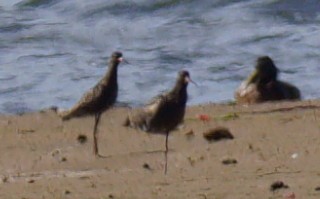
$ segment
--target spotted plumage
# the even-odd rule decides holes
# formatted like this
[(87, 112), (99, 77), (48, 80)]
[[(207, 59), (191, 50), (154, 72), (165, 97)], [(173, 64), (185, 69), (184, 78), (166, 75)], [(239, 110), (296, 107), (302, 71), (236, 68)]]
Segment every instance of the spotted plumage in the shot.
[(95, 116), (94, 133), (94, 154), (99, 156), (98, 152), (97, 139), (96, 137), (98, 124), (100, 119), (101, 114), (109, 108), (115, 103), (117, 96), (118, 92), (117, 71), (119, 63), (123, 60), (121, 52), (113, 52), (110, 59), (107, 73), (103, 77), (93, 88), (83, 95), (83, 96), (76, 105), (69, 110), (61, 112), (60, 111), (60, 115), (63, 120), (68, 120), (72, 118), (80, 117), (84, 116), (93, 115)]
[[(185, 110), (188, 96), (187, 95), (187, 87), (189, 82), (191, 81), (190, 76), (188, 71), (183, 71), (179, 72), (177, 80), (173, 89), (166, 93), (160, 95), (153, 99), (151, 102), (141, 109), (129, 114), (125, 122), (125, 126), (129, 126), (131, 127), (140, 129), (147, 132), (154, 133), (162, 133), (166, 135), (166, 148), (165, 155), (167, 164), (168, 140), (168, 136), (170, 131), (174, 130), (183, 120), (185, 114)], [(165, 174), (168, 168), (165, 167)]]

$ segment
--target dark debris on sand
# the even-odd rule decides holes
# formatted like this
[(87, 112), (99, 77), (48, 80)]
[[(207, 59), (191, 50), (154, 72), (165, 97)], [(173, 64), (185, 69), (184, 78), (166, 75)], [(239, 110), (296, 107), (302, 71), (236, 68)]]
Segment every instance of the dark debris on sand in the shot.
[(238, 163), (236, 159), (232, 158), (226, 158), (222, 160), (222, 164), (227, 165), (233, 165)]
[(215, 127), (217, 128), (210, 129), (203, 133), (203, 137), (208, 141), (210, 142), (214, 141), (218, 141), (228, 139), (234, 139), (234, 137), (228, 129), (224, 127)]
[(290, 187), (283, 182), (281, 181), (276, 181), (270, 185), (270, 191), (274, 191), (273, 192), (279, 189), (286, 189)]
[(80, 134), (79, 136), (78, 134), (77, 141), (81, 144), (83, 144), (87, 142), (87, 136), (85, 135)]
[(151, 170), (151, 168), (149, 164), (148, 163), (144, 163), (143, 166), (144, 169)]

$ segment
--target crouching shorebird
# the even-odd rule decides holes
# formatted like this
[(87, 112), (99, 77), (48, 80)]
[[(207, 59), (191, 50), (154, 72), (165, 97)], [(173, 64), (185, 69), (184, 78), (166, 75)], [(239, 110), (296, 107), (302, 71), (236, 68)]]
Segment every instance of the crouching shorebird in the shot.
[(250, 75), (246, 81), (244, 81), (236, 91), (235, 94), (236, 101), (241, 104), (247, 104), (263, 102), (267, 101), (288, 100), (298, 100), (301, 98), (299, 89), (293, 85), (286, 82), (281, 81), (277, 79), (278, 73), (278, 69), (271, 58), (267, 56), (263, 56), (258, 58), (256, 62), (255, 71)]
[(178, 124), (182, 122), (184, 117), (187, 99), (187, 87), (189, 82), (193, 82), (191, 79), (188, 71), (183, 70), (179, 72), (177, 80), (175, 85), (172, 90), (166, 93), (160, 95), (154, 98), (149, 104), (144, 107), (139, 111), (132, 114), (129, 114), (124, 124), (126, 126), (140, 129), (147, 132), (164, 134), (166, 135), (165, 144), (165, 167), (164, 171), (166, 175), (167, 169), (168, 138), (169, 133), (178, 126)]
[(98, 126), (100, 119), (101, 114), (106, 110), (110, 108), (115, 102), (117, 97), (118, 92), (117, 73), (117, 68), (119, 63), (123, 61), (122, 52), (113, 52), (109, 61), (108, 71), (103, 77), (93, 88), (83, 95), (83, 96), (77, 104), (69, 110), (61, 112), (59, 114), (63, 120), (67, 120), (73, 118), (91, 115), (94, 115), (95, 121), (93, 131), (93, 143), (94, 141), (93, 149), (95, 155), (101, 157), (99, 154), (97, 138)]

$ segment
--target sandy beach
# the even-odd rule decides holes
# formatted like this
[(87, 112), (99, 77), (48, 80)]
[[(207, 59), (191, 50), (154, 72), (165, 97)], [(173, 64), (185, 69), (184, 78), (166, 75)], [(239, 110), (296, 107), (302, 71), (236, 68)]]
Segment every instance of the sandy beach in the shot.
[[(121, 126), (129, 108), (113, 108), (103, 114), (99, 129), (99, 143), (100, 153), (107, 157), (99, 159), (93, 156), (92, 139), (93, 117), (80, 118), (62, 122), (55, 111), (51, 110), (12, 116), (6, 115), (0, 116), (0, 198), (13, 199), (52, 199), (62, 198), (105, 199), (109, 198), (130, 199), (149, 199), (153, 198), (176, 199), (249, 199), (265, 198), (272, 199), (282, 198), (313, 199), (320, 198), (320, 161), (319, 157), (320, 147), (320, 100), (311, 101), (268, 103), (246, 106), (218, 104), (210, 104), (188, 107), (183, 125), (169, 135), (168, 171), (167, 176), (163, 174), (165, 139), (163, 135), (146, 134), (144, 132)], [(232, 134), (235, 139), (210, 142), (203, 138), (203, 133), (217, 127), (226, 127)], [(271, 184), (282, 181), (286, 188), (271, 190)], [(199, 119), (199, 115), (204, 115), (206, 120)]]

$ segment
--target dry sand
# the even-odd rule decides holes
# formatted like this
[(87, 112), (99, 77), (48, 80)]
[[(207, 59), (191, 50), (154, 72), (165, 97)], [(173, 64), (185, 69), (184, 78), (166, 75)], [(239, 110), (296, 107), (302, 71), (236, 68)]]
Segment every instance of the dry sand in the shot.
[[(210, 104), (187, 108), (184, 125), (172, 132), (169, 138), (168, 171), (167, 175), (163, 175), (165, 139), (164, 135), (153, 135), (121, 126), (128, 109), (124, 108), (115, 108), (103, 114), (100, 125), (99, 141), (100, 153), (108, 157), (99, 159), (93, 157), (92, 140), (93, 117), (89, 117), (62, 122), (55, 112), (50, 110), (16, 116), (0, 116), (0, 198), (9, 199), (13, 198), (26, 199), (46, 198), (101, 199), (116, 198), (123, 199), (153, 199), (158, 198), (175, 199), (268, 199), (285, 198), (285, 195), (294, 193), (295, 198), (308, 199), (320, 198), (320, 191), (315, 190), (320, 184), (320, 101), (304, 101), (298, 102), (267, 103), (247, 106)], [(233, 135), (235, 139), (210, 143), (203, 138), (203, 132), (219, 126), (227, 127)], [(283, 181), (289, 188), (270, 192), (270, 185), (276, 181)], [(88, 139), (86, 143), (80, 144), (76, 138), (80, 135), (86, 135)], [(223, 159), (235, 159), (238, 163), (229, 165), (222, 164)], [(200, 113), (210, 116), (210, 121), (202, 121), (197, 118)]]

